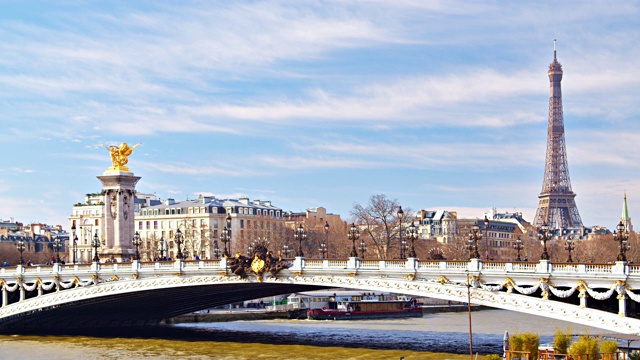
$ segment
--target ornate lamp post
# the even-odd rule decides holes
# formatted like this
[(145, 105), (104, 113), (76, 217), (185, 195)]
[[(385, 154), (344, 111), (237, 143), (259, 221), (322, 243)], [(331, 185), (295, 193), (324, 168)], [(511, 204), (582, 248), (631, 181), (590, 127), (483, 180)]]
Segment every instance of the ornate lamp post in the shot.
[(290, 249), (289, 245), (285, 243), (285, 244), (282, 251), (285, 259), (288, 258), (289, 258), (289, 254), (290, 254), (292, 250)]
[(221, 254), (221, 251), (218, 245), (218, 244), (217, 240), (214, 240), (214, 245), (213, 254), (215, 258), (215, 259), (219, 259)]
[(414, 242), (418, 237), (418, 233), (417, 228), (414, 223), (413, 221), (407, 230), (407, 234), (411, 242), (411, 246), (409, 254), (409, 258), (416, 258), (417, 256), (414, 246)]
[(61, 263), (59, 255), (59, 252), (62, 246), (61, 241), (59, 238), (59, 236), (55, 236), (54, 239), (53, 244), (52, 244), (54, 249), (56, 253), (56, 263), (59, 264)]
[(320, 246), (321, 258), (323, 259), (327, 257), (328, 251), (327, 245), (328, 243), (328, 235), (330, 227), (328, 223), (328, 221), (326, 221), (324, 227), (325, 233), (325, 237), (323, 241), (321, 242)]
[(365, 259), (365, 255), (367, 250), (366, 244), (364, 241), (364, 239), (362, 239), (360, 243), (358, 248), (360, 252), (362, 260), (363, 259)]
[(547, 251), (547, 241), (551, 240), (552, 236), (549, 227), (545, 221), (541, 227), (539, 231), (538, 237), (541, 242), (542, 240), (543, 246), (543, 252), (541, 256), (541, 260), (549, 260), (549, 255)]
[(227, 214), (225, 227), (221, 232), (220, 239), (222, 242), (224, 247), (223, 256), (225, 257), (229, 257), (230, 252), (231, 230), (231, 218), (230, 214)]
[(17, 249), (20, 253), (20, 265), (24, 265), (23, 251), (25, 251), (25, 243), (23, 239), (21, 238), (17, 241), (16, 245)]
[(322, 242), (320, 245), (320, 246), (319, 250), (321, 254), (321, 258), (324, 259), (327, 257), (327, 247), (325, 242)]
[(184, 260), (184, 256), (182, 251), (181, 246), (184, 242), (184, 238), (180, 229), (179, 228), (176, 232), (174, 239), (175, 242), (177, 247), (177, 259), (182, 260)]
[(307, 235), (301, 223), (298, 228), (295, 230), (294, 235), (294, 239), (298, 241), (299, 242), (299, 246), (297, 256), (300, 257), (304, 257), (304, 254), (302, 248), (302, 241), (307, 239)]
[(397, 216), (399, 220), (399, 233), (400, 253), (400, 259), (404, 259), (405, 258), (405, 254), (406, 242), (403, 242), (402, 235), (402, 224), (404, 213), (400, 205), (397, 212)]
[(162, 260), (164, 259), (164, 255), (168, 248), (168, 244), (167, 243), (163, 238), (161, 235), (161, 239), (159, 241), (158, 246), (158, 250), (160, 253), (160, 259)]
[(619, 241), (619, 247), (620, 251), (617, 257), (617, 261), (627, 261), (626, 252), (630, 247), (628, 243), (629, 233), (624, 224), (620, 220), (620, 223), (616, 226), (616, 230), (614, 234), (614, 241)]
[(133, 238), (132, 243), (135, 246), (136, 250), (135, 256), (135, 260), (140, 261), (140, 258), (139, 247), (141, 244), (142, 243), (141, 238), (138, 232), (136, 231)]
[(575, 237), (573, 231), (572, 232), (572, 233), (566, 238), (564, 247), (568, 252), (568, 257), (567, 261), (568, 263), (572, 263), (573, 262), (572, 258), (571, 253), (575, 248), (576, 244), (575, 241)]
[(513, 244), (513, 248), (517, 251), (517, 254), (516, 261), (522, 261), (520, 255), (520, 251), (524, 248), (523, 243), (519, 235), (518, 238), (516, 240), (515, 244)]
[(75, 224), (71, 227), (73, 239), (72, 247), (73, 255), (73, 263), (75, 266), (76, 262), (77, 256), (76, 257), (77, 251), (77, 246), (78, 238), (76, 234), (76, 229)]
[(348, 233), (348, 239), (352, 241), (352, 250), (350, 254), (350, 257), (357, 257), (358, 255), (355, 244), (355, 241), (359, 239), (360, 235), (357, 228), (353, 222)]
[(486, 261), (489, 261), (489, 242), (488, 231), (489, 221), (486, 215), (485, 216), (483, 222), (484, 223), (485, 235), (485, 239), (486, 251), (485, 253)]
[(98, 236), (97, 229), (92, 239), (92, 243), (91, 244), (94, 249), (94, 256), (93, 261), (97, 263), (99, 263), (98, 247), (100, 247), (100, 240)]
[(479, 229), (479, 226), (475, 223), (469, 235), (468, 245), (467, 247), (470, 253), (470, 260), (473, 259), (479, 259), (480, 257), (478, 250), (478, 241), (482, 239), (482, 234)]

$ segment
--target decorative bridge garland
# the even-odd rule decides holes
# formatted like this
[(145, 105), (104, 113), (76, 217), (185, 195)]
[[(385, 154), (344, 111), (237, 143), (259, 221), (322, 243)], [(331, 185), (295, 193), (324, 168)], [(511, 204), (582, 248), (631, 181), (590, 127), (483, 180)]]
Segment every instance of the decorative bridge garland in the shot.
[(566, 290), (559, 289), (551, 284), (547, 278), (541, 278), (535, 285), (527, 287), (518, 286), (512, 279), (508, 278), (501, 284), (497, 285), (486, 285), (476, 277), (474, 276), (470, 278), (470, 285), (474, 288), (479, 288), (483, 290), (493, 292), (500, 291), (504, 288), (507, 288), (507, 293), (510, 293), (514, 290), (523, 295), (530, 295), (534, 293), (539, 289), (542, 289), (542, 297), (547, 300), (549, 291), (555, 296), (559, 298), (567, 298), (573, 295), (577, 289), (581, 295), (587, 294), (594, 299), (600, 301), (609, 299), (615, 292), (620, 296), (626, 295), (635, 302), (640, 302), (640, 294), (633, 293), (633, 289), (626, 285), (624, 281), (618, 280), (605, 292), (598, 292), (588, 286), (586, 282), (579, 280), (576, 285)]

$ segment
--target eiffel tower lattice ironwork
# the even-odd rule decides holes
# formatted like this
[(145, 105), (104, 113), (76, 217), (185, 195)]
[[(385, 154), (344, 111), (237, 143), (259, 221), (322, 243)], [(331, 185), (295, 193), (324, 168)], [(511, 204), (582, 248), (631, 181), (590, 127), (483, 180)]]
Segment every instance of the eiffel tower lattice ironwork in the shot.
[(542, 191), (539, 195), (539, 203), (533, 225), (539, 227), (545, 224), (552, 228), (577, 228), (583, 226), (575, 201), (576, 194), (572, 191), (569, 174), (565, 141), (561, 86), (563, 74), (562, 66), (557, 60), (554, 40), (554, 60), (549, 66), (550, 91), (548, 123), (548, 132), (545, 169)]

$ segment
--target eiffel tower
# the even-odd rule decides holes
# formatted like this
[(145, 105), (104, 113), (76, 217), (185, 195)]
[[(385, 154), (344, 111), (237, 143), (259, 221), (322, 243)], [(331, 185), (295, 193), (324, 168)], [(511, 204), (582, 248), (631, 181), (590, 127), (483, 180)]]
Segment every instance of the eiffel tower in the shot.
[(565, 142), (561, 87), (561, 82), (563, 74), (562, 66), (557, 60), (554, 40), (554, 60), (549, 66), (548, 74), (550, 81), (550, 90), (548, 124), (548, 132), (545, 169), (542, 190), (539, 196), (539, 203), (533, 225), (539, 227), (545, 224), (552, 228), (578, 228), (583, 226), (575, 201), (576, 194), (572, 191), (569, 174)]

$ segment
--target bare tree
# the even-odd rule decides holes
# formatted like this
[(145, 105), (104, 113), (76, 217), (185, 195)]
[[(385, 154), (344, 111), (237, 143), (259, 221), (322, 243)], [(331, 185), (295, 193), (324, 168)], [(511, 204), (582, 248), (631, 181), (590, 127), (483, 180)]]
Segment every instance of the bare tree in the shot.
[[(350, 214), (355, 218), (355, 223), (363, 233), (361, 235), (370, 241), (369, 254), (374, 254), (381, 259), (388, 259), (393, 249), (399, 249), (399, 242), (400, 220), (397, 213), (400, 205), (396, 199), (389, 199), (383, 194), (371, 196), (366, 207), (356, 203)], [(414, 216), (410, 215), (410, 210), (405, 209), (404, 219), (409, 219), (413, 220)], [(406, 227), (402, 226), (404, 231)]]

